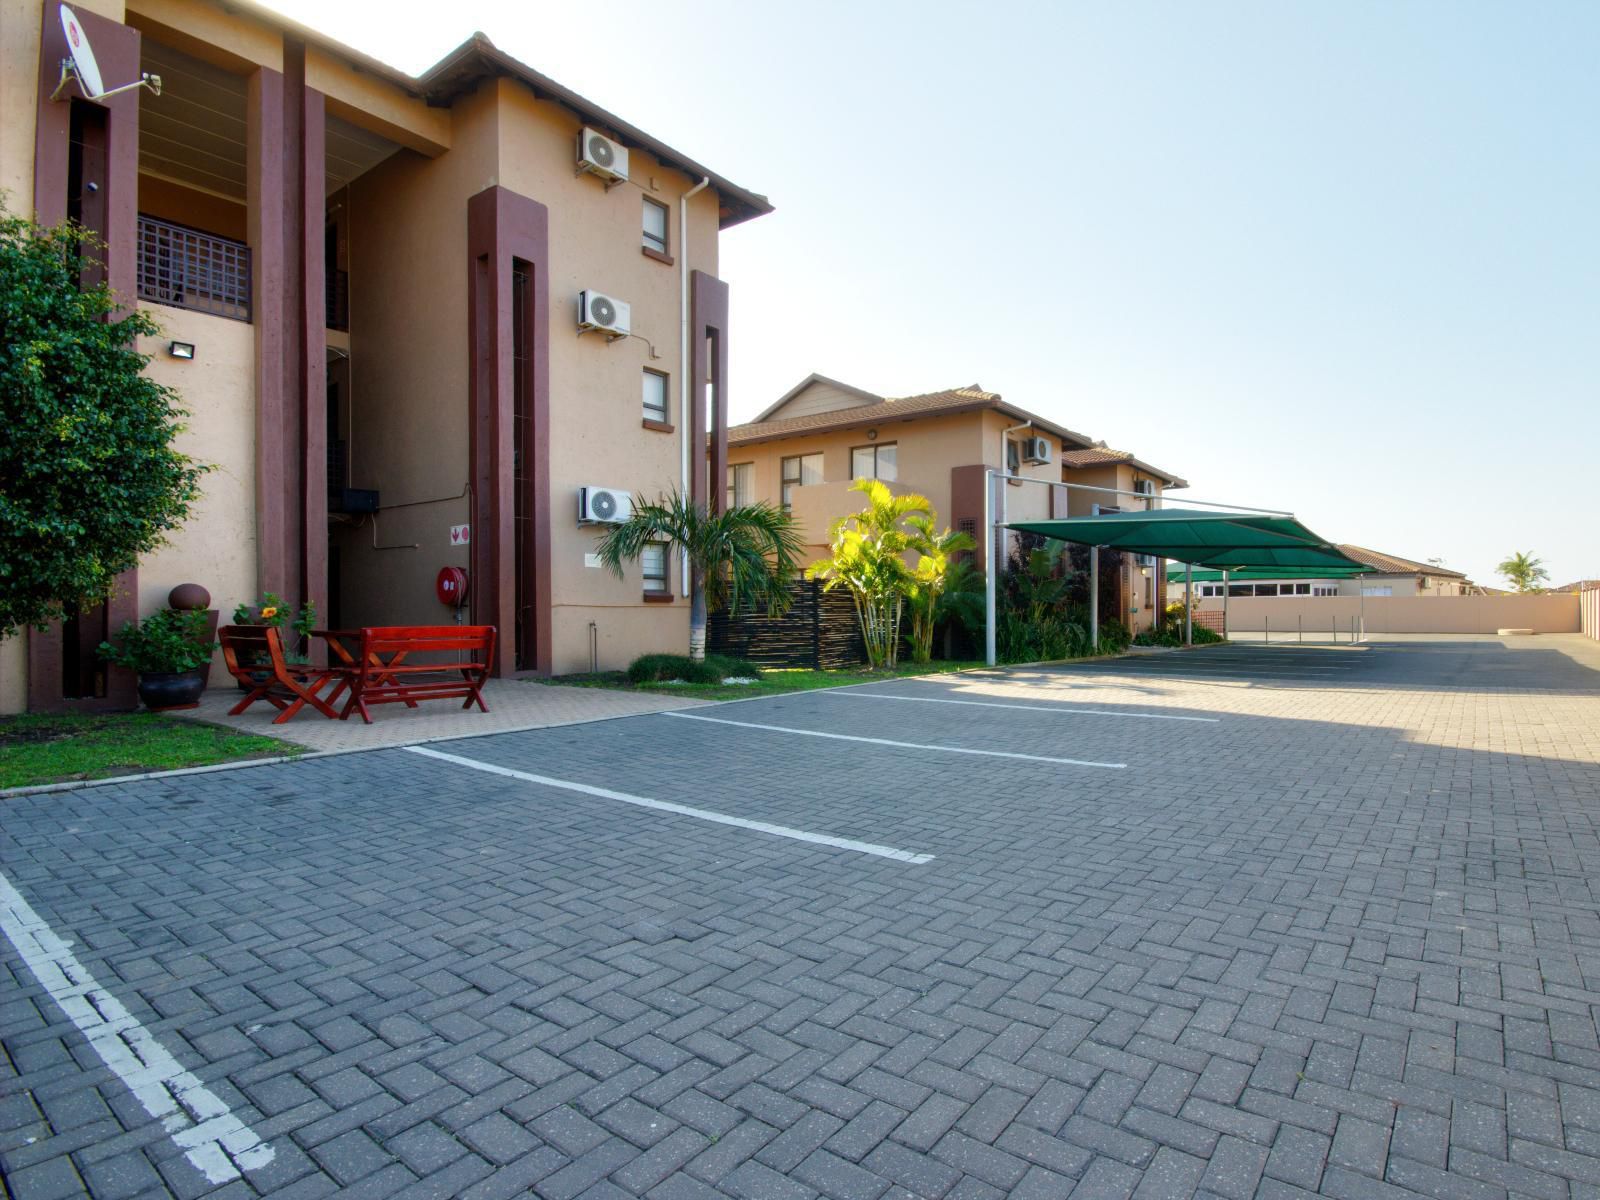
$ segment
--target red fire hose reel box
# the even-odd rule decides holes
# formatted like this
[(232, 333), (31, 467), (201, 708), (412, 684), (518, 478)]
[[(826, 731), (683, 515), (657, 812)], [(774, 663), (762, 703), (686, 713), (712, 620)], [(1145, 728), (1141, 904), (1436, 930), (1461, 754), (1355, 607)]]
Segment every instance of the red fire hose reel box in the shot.
[(442, 604), (452, 607), (459, 607), (465, 602), (468, 591), (468, 573), (463, 567), (447, 566), (440, 569), (436, 578), (436, 594)]

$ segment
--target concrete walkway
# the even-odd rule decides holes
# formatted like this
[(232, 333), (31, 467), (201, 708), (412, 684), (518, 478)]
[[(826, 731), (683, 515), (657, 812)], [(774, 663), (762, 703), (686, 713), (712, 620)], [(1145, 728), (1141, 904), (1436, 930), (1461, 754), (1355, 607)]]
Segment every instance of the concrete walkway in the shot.
[(357, 715), (346, 721), (328, 720), (308, 707), (284, 725), (271, 724), (278, 711), (266, 702), (259, 702), (237, 717), (227, 713), (243, 696), (224, 674), (222, 687), (214, 682), (204, 695), (199, 708), (171, 715), (274, 737), (320, 751), (366, 749), (556, 726), (699, 706), (704, 702), (641, 692), (549, 685), (527, 680), (492, 679), (483, 691), (490, 712), (463, 711), (455, 700), (426, 701), (413, 710), (397, 703), (373, 707), (373, 724), (365, 725)]

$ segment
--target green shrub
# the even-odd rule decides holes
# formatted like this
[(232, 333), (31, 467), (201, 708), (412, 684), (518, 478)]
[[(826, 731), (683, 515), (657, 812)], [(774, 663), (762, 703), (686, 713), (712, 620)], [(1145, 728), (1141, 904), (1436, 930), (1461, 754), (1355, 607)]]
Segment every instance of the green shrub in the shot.
[(125, 622), (117, 634), (115, 644), (103, 641), (98, 648), (99, 655), (110, 662), (140, 674), (181, 673), (196, 670), (210, 660), (215, 642), (208, 632), (207, 614), (202, 611), (164, 609), (153, 614), (140, 623)]
[(709, 655), (701, 662), (682, 655), (662, 654), (647, 654), (635, 660), (629, 667), (627, 673), (629, 681), (636, 684), (679, 680), (695, 684), (719, 684), (726, 678), (761, 678), (760, 667), (746, 661), (722, 656)]
[(77, 226), (45, 229), (0, 209), (0, 431), (0, 636), (70, 616), (111, 595), (116, 575), (133, 567), (183, 524), (200, 495), (200, 478), (206, 469), (174, 447), (182, 416), (177, 393), (143, 373), (149, 358), (138, 351), (138, 337), (154, 337), (160, 330), (147, 308), (122, 308), (107, 286), (80, 290), (80, 270), (102, 248)]
[[(1181, 605), (1176, 621), (1170, 620), (1161, 626), (1145, 630), (1132, 639), (1132, 644), (1143, 646), (1179, 647), (1185, 644)], [(1192, 629), (1192, 642), (1196, 645), (1221, 643), (1225, 639), (1207, 627), (1195, 624)]]

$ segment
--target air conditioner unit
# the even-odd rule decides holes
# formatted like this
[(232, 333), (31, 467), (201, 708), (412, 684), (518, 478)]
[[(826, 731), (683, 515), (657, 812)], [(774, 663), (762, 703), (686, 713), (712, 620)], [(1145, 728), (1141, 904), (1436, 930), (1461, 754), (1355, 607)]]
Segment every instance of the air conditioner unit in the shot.
[(1023, 440), (1022, 449), (1022, 457), (1029, 463), (1042, 464), (1051, 462), (1051, 445), (1048, 439), (1040, 436), (1032, 436)]
[(594, 173), (610, 183), (619, 183), (629, 179), (629, 152), (625, 147), (593, 129), (586, 127), (579, 132), (577, 146), (577, 159), (579, 171)]
[(631, 515), (631, 493), (619, 489), (593, 486), (585, 486), (578, 490), (578, 519), (580, 524), (615, 524), (625, 522)]
[(628, 303), (595, 291), (585, 290), (579, 296), (579, 330), (595, 330), (618, 336), (624, 336), (630, 333), (631, 308)]

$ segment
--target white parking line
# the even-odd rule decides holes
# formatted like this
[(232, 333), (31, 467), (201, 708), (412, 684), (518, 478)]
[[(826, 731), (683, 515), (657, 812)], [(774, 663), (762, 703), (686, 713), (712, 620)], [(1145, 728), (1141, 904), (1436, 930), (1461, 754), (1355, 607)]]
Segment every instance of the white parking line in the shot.
[(879, 745), (959, 754), (1002, 758), (1106, 769), (1126, 769), (1127, 764), (1034, 755), (1022, 753), (914, 743), (879, 738), (842, 734), (715, 718), (677, 711), (668, 711), (656, 715), (797, 735)]
[(112, 1072), (118, 1076), (152, 1118), (160, 1120), (171, 1138), (212, 1185), (220, 1185), (271, 1162), (276, 1152), (231, 1112), (227, 1105), (177, 1062), (165, 1048), (113, 995), (106, 991), (4, 876), (0, 873), (0, 926), (27, 966)]
[(814, 844), (827, 846), (918, 865), (932, 861), (935, 856), (851, 839), (835, 837), (658, 800), (571, 781), (556, 779), (439, 751), (423, 746), (400, 747), (412, 753), (469, 768), (547, 787), (575, 792), (628, 804)]
[(823, 689), (814, 694), (838, 698), (856, 698), (988, 707), (992, 708), (1040, 711), (1061, 715), (1077, 715), (1210, 723), (1218, 723), (1221, 719), (1174, 715), (1134, 713), (1082, 708), (1070, 705), (1038, 705), (894, 695), (878, 693), (864, 693), (853, 690)]

